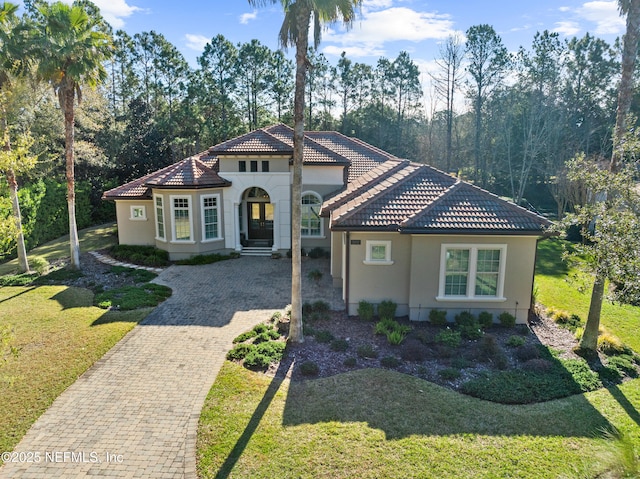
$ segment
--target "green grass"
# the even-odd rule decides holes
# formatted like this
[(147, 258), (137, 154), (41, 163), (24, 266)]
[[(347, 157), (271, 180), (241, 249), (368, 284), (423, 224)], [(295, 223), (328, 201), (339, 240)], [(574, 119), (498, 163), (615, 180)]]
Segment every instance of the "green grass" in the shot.
[(156, 306), (170, 296), (172, 292), (171, 289), (165, 286), (152, 283), (147, 283), (140, 286), (124, 286), (105, 291), (96, 295), (94, 301), (96, 306), (105, 309), (112, 308), (124, 311)]
[(19, 350), (18, 357), (8, 356), (5, 363), (0, 363), (0, 451), (11, 451), (31, 425), (49, 406), (53, 400), (149, 313), (151, 309), (142, 309), (128, 312), (106, 311), (93, 306), (93, 293), (86, 289), (57, 286), (42, 286), (38, 287), (0, 287), (0, 329), (6, 326), (12, 330), (12, 345)]
[[(109, 248), (117, 243), (117, 237), (114, 224), (107, 224), (89, 228), (79, 231), (80, 248), (82, 252)], [(36, 248), (29, 252), (27, 256), (42, 256), (50, 262), (56, 260), (69, 257), (69, 239), (68, 235), (47, 243)], [(18, 263), (16, 259), (0, 264), (0, 276), (15, 273), (18, 269)]]
[[(521, 478), (594, 478), (620, 464), (612, 450), (617, 447), (607, 431), (615, 429), (624, 432), (625, 447), (640, 451), (640, 379), (630, 380), (620, 385), (542, 403), (526, 405), (504, 405), (473, 398), (419, 379), (388, 370), (363, 369), (327, 378), (297, 382), (275, 379), (248, 371), (235, 364), (226, 362), (208, 396), (201, 416), (198, 438), (198, 472), (201, 478), (221, 477), (254, 478), (288, 477), (375, 478), (433, 477), (454, 478), (496, 477)], [(586, 317), (590, 291), (589, 278), (559, 261), (563, 246), (558, 241), (546, 240), (540, 243), (537, 274), (538, 302)], [(606, 304), (603, 310), (603, 324), (635, 350), (640, 350), (640, 340), (633, 332), (640, 330), (640, 308)]]

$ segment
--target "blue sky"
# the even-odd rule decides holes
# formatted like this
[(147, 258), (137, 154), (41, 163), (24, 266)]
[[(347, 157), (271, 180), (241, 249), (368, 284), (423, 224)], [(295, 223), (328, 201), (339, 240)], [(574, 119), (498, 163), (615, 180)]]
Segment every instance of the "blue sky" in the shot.
[[(470, 26), (485, 23), (491, 24), (501, 36), (508, 49), (515, 51), (521, 45), (529, 47), (535, 32), (546, 29), (556, 31), (563, 37), (581, 36), (588, 32), (611, 42), (624, 31), (624, 21), (618, 14), (616, 0), (538, 0), (533, 2), (518, 0), (431, 0), (365, 0), (358, 18), (349, 32), (337, 25), (324, 31), (321, 49), (333, 64), (344, 49), (352, 60), (374, 64), (381, 55), (393, 59), (402, 50), (408, 51), (413, 59), (426, 69), (438, 55), (439, 44), (449, 35), (457, 32), (462, 35)], [(161, 33), (179, 49), (193, 66), (205, 43), (215, 35), (221, 34), (234, 43), (249, 41), (254, 38), (273, 49), (277, 48), (277, 35), (283, 16), (279, 2), (275, 5), (257, 9), (251, 8), (247, 2), (242, 0), (94, 0), (114, 28), (122, 28), (130, 34), (152, 30)]]

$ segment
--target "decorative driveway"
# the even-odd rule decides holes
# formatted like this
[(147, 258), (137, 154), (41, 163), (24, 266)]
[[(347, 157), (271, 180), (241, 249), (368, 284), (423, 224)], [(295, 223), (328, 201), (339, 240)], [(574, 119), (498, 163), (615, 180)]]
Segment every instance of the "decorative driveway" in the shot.
[[(0, 470), (0, 478), (58, 478), (97, 477), (144, 478), (196, 478), (196, 435), (201, 408), (235, 336), (270, 317), (274, 311), (283, 310), (290, 302), (290, 260), (265, 258), (243, 257), (206, 266), (173, 266), (161, 273), (155, 281), (171, 287), (174, 293), (60, 396), (32, 427), (14, 450), (20, 461), (6, 463)], [(328, 260), (308, 260), (304, 262), (303, 300), (313, 301), (320, 298), (331, 301), (334, 307), (340, 307), (338, 293), (330, 287)], [(305, 272), (316, 268), (323, 272), (322, 284), (308, 283)]]

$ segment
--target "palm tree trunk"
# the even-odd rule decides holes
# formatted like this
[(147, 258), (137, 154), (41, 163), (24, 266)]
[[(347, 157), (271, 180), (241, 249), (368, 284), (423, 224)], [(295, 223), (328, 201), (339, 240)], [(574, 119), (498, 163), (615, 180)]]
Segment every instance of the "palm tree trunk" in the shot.
[(588, 316), (583, 334), (578, 347), (583, 350), (588, 350), (595, 351), (597, 348), (597, 341), (599, 333), (600, 316), (603, 300), (606, 279), (600, 271), (597, 271), (592, 292)]
[(70, 251), (71, 268), (76, 269), (80, 269), (80, 252), (79, 241), (76, 222), (75, 205), (75, 185), (74, 162), (74, 131), (75, 119), (74, 114), (75, 84), (63, 86), (64, 105), (65, 141), (66, 176), (67, 186), (67, 197), (69, 221)]
[(296, 79), (294, 99), (293, 174), (291, 194), (292, 224), (291, 232), (292, 248), (292, 304), (289, 340), (295, 343), (304, 342), (302, 318), (301, 265), (301, 207), (302, 185), (302, 173), (304, 138), (305, 82), (307, 63), (308, 34), (310, 14), (309, 9), (300, 8), (296, 13), (296, 21), (300, 31), (296, 40)]

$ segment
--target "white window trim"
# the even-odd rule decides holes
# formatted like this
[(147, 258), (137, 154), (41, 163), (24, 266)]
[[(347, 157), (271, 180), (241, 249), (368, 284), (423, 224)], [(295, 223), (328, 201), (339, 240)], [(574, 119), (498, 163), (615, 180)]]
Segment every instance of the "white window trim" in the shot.
[[(320, 216), (320, 235), (307, 235), (301, 234), (301, 238), (310, 239), (326, 239), (324, 232), (324, 219)], [(310, 190), (308, 191), (304, 191), (301, 195), (301, 199), (306, 195), (312, 195), (316, 197), (319, 201), (320, 208), (322, 205), (323, 200), (321, 195), (314, 191)], [(301, 205), (301, 207), (306, 205)]]
[[(365, 260), (362, 262), (366, 265), (391, 265), (395, 263), (391, 259), (391, 247), (392, 241), (388, 240), (366, 240), (366, 253)], [(371, 250), (373, 246), (385, 246), (385, 260), (378, 260), (372, 259), (371, 254)]]
[[(193, 198), (189, 195), (170, 195), (171, 215), (171, 232), (172, 238), (171, 243), (184, 244), (195, 244), (195, 241), (193, 239), (194, 232), (193, 223)], [(176, 199), (187, 199), (188, 201), (189, 222), (190, 228), (190, 239), (186, 240), (180, 240), (176, 239), (175, 218), (175, 211), (174, 200)]]
[[(155, 240), (163, 242), (167, 242), (166, 228), (166, 224), (165, 205), (163, 195), (159, 194), (153, 194), (153, 204), (154, 209), (153, 211), (154, 215), (155, 231), (155, 235), (156, 233)], [(158, 207), (156, 203), (156, 198), (160, 198), (161, 202), (162, 213), (163, 219), (163, 229), (164, 237), (158, 236), (158, 230), (157, 211)]]
[[(507, 244), (467, 244), (453, 243), (453, 244), (441, 244), (441, 253), (438, 296), (436, 298), (437, 301), (451, 302), (462, 301), (487, 302), (504, 302), (507, 300), (504, 296), (504, 289), (507, 249)], [(475, 291), (477, 260), (477, 254), (479, 249), (500, 250), (500, 264), (498, 278), (497, 296), (476, 296)], [(470, 251), (469, 258), (469, 268), (467, 286), (467, 295), (463, 296), (459, 295), (455, 296), (449, 295), (445, 296), (446, 260), (446, 252), (451, 249), (461, 249)]]
[[(129, 219), (133, 221), (147, 221), (146, 206), (144, 205), (131, 205), (130, 208), (130, 217)], [(134, 217), (134, 210), (136, 210), (137, 209), (141, 209), (142, 211), (142, 216), (138, 217)]]
[[(220, 194), (208, 194), (206, 195), (202, 195), (200, 202), (201, 215), (202, 243), (206, 243), (218, 241), (224, 239), (221, 235), (221, 225)], [(217, 220), (218, 226), (217, 230), (218, 236), (214, 238), (206, 238), (205, 223), (205, 210), (204, 201), (209, 198), (215, 198), (216, 200)]]

